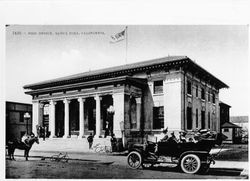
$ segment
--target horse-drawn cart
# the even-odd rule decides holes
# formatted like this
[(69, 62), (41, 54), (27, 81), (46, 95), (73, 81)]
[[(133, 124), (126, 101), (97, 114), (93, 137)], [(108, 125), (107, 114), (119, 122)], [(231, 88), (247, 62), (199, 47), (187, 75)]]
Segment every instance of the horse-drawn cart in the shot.
[(204, 172), (208, 171), (211, 163), (214, 163), (213, 156), (209, 153), (212, 148), (216, 145), (220, 145), (222, 142), (222, 135), (218, 133), (213, 135), (213, 137), (207, 138), (202, 139), (196, 142), (178, 142), (174, 139), (170, 139), (164, 142), (154, 142), (148, 141), (143, 144), (135, 144), (129, 149), (129, 153), (127, 159), (128, 164), (130, 168), (137, 169), (142, 166), (144, 168), (149, 166), (153, 166), (156, 164), (165, 163), (169, 163), (174, 164), (180, 167), (182, 171), (186, 173), (193, 174), (199, 172)]

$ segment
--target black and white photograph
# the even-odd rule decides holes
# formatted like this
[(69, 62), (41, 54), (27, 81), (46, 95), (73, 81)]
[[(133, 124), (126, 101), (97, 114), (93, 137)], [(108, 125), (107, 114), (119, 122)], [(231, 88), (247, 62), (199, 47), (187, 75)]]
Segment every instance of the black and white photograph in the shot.
[(5, 92), (4, 101), (5, 125), (3, 146), (4, 178), (9, 179), (248, 179), (249, 171), (248, 151), (249, 91), (249, 64), (248, 60), (249, 42), (249, 25), (245, 24), (173, 24), (137, 24), (123, 23), (111, 24), (87, 23), (78, 24), (50, 23), (29, 24), (22, 23), (16, 24), (11, 22), (4, 24), (5, 41), (4, 86)]

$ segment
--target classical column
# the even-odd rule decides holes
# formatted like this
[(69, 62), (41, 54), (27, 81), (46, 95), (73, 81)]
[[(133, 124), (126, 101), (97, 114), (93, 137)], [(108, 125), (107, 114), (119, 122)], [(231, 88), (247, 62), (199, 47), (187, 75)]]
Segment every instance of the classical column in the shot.
[[(36, 136), (37, 134), (37, 130), (36, 126), (40, 124), (42, 120), (42, 113), (43, 115), (42, 107), (40, 105), (39, 101), (32, 101), (32, 131)], [(31, 131), (30, 129), (29, 132)]]
[(65, 98), (63, 102), (64, 102), (64, 134), (63, 138), (67, 138), (71, 137), (69, 135), (69, 106), (70, 100), (68, 100)]
[(101, 100), (102, 98), (98, 95), (95, 96), (96, 104), (96, 132), (95, 137), (98, 138), (99, 138), (101, 129)]
[(137, 98), (136, 99), (136, 111), (137, 125), (137, 129), (140, 129), (141, 115), (141, 97)]
[(85, 99), (81, 98), (78, 98), (79, 106), (79, 135), (78, 137), (79, 139), (84, 137), (84, 105)]
[(50, 101), (50, 105), (49, 120), (49, 131), (51, 132), (50, 137), (51, 138), (56, 137), (55, 134), (55, 108), (56, 102), (52, 100)]

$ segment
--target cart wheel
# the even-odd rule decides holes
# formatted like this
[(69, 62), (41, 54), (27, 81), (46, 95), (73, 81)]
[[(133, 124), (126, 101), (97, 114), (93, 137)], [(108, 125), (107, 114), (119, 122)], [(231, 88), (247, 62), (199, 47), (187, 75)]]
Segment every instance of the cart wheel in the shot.
[(96, 147), (95, 150), (96, 153), (101, 153), (102, 152), (102, 148), (100, 147)]
[(138, 169), (142, 164), (142, 159), (141, 154), (135, 151), (133, 151), (129, 153), (127, 160), (129, 167), (133, 169)]
[(201, 166), (201, 162), (199, 157), (196, 155), (192, 154), (188, 154), (184, 156), (181, 160), (181, 167), (182, 171), (186, 173), (193, 174), (198, 172)]

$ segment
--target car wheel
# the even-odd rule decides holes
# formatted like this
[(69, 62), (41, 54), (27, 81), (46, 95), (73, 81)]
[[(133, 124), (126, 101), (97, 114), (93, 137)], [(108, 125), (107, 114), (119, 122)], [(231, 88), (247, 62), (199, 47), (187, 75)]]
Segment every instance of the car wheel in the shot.
[(137, 169), (141, 166), (142, 162), (142, 159), (141, 154), (136, 151), (131, 151), (133, 152), (130, 152), (127, 158), (127, 160), (129, 167), (133, 169)]
[(181, 160), (181, 165), (180, 163), (182, 171), (189, 174), (194, 174), (198, 172), (201, 166), (201, 162), (199, 157), (196, 155), (192, 154), (188, 154), (184, 156)]

